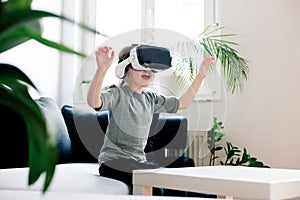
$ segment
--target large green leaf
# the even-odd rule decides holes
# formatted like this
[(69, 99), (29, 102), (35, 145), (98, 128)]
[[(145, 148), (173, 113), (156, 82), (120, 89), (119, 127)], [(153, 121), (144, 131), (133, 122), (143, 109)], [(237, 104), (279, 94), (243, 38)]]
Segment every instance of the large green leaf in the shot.
[(7, 64), (0, 64), (0, 84), (4, 84), (9, 85), (10, 82), (16, 82), (20, 81), (25, 83), (29, 85), (37, 90), (37, 88), (36, 87), (28, 77), (26, 74), (25, 74), (19, 69), (11, 65)]
[[(14, 90), (10, 90), (5, 87), (0, 86), (0, 104), (5, 106), (15, 111), (24, 119), (26, 123), (29, 142), (29, 165), (30, 169), (29, 174), (29, 184), (33, 184), (40, 176), (44, 172), (46, 172), (46, 177), (44, 186), (43, 191), (47, 189), (53, 176), (54, 169), (57, 162), (57, 148), (55, 144), (50, 141), (48, 136), (44, 118), (36, 104), (29, 96), (29, 95), (25, 88), (21, 88), (19, 83), (18, 87), (14, 87)], [(25, 91), (28, 94), (24, 95)], [(16, 110), (16, 105), (18, 106)]]
[(69, 18), (62, 15), (58, 15), (50, 12), (37, 10), (33, 10), (32, 11), (31, 6), (9, 6), (13, 1), (11, 0), (5, 3), (1, 3), (0, 16), (2, 19), (6, 19), (0, 21), (0, 32), (4, 31), (11, 27), (17, 26), (21, 26), (25, 23), (38, 20), (47, 17), (53, 17), (62, 20), (67, 21), (73, 24), (75, 24), (82, 28), (91, 32), (105, 36), (107, 35), (101, 33), (97, 31), (93, 28), (86, 25), (82, 23), (77, 22)]
[(29, 184), (33, 184), (40, 176), (44, 172), (46, 172), (46, 177), (43, 191), (46, 191), (52, 179), (58, 157), (58, 152), (56, 144), (50, 139), (50, 135), (46, 125), (44, 117), (38, 106), (29, 94), (27, 85), (34, 86), (25, 74), (13, 66), (0, 64), (0, 104), (14, 111), (25, 120), (26, 124), (29, 143), (29, 165), (30, 169), (29, 174)]
[(30, 7), (31, 7), (32, 1), (33, 0), (9, 0), (7, 1), (1, 1), (1, 4), (6, 5), (6, 10), (15, 10), (19, 8)]
[[(34, 39), (43, 44), (50, 47), (69, 53), (75, 54), (84, 57), (86, 56), (84, 54), (73, 50), (63, 45), (56, 42), (50, 41), (42, 37), (42, 31), (38, 20), (47, 17), (53, 17), (58, 19), (67, 21), (75, 24), (86, 30), (87, 30), (96, 34), (106, 35), (100, 33), (94, 29), (85, 25), (86, 24), (78, 23), (71, 19), (64, 16), (54, 14), (49, 12), (36, 10), (32, 10), (30, 7), (11, 6), (12, 0), (1, 4), (0, 14), (0, 18), (5, 20), (0, 20), (0, 53), (5, 51), (31, 39)], [(10, 9), (12, 7), (15, 9)]]
[(66, 47), (66, 46), (46, 39), (41, 36), (39, 32), (34, 31), (34, 30), (24, 26), (17, 29), (11, 32), (7, 32), (7, 34), (0, 36), (0, 42), (1, 44), (0, 49), (0, 53), (9, 49), (23, 42), (28, 40), (33, 39), (45, 45), (59, 50), (65, 52), (75, 54), (80, 56), (85, 57), (86, 55), (80, 52), (75, 51), (70, 48)]
[[(0, 19), (4, 19), (6, 20), (1, 20), (0, 23), (6, 23), (2, 21), (5, 21), (10, 19), (3, 18), (7, 13), (11, 13), (16, 11), (17, 10), (23, 9), (26, 8), (30, 8), (32, 3), (32, 0), (10, 0), (4, 1), (1, 0), (0, 3)], [(1, 28), (0, 30), (2, 30)]]
[(26, 23), (21, 26), (13, 26), (9, 28), (5, 31), (0, 32), (0, 53), (3, 52), (20, 44), (31, 39), (33, 39), (47, 46), (69, 53), (75, 54), (80, 56), (85, 57), (85, 54), (75, 51), (70, 48), (66, 47), (66, 46), (46, 39), (41, 36), (41, 32), (40, 25), (37, 21), (30, 21), (32, 22), (26, 24)]

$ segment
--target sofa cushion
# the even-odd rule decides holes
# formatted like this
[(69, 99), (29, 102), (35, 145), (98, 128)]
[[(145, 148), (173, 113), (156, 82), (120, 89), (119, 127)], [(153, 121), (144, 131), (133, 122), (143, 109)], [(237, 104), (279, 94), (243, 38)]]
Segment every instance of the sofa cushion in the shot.
[(106, 112), (96, 112), (93, 110), (73, 107), (68, 105), (64, 105), (61, 109), (62, 114), (64, 118), (72, 144), (72, 162), (76, 162), (95, 163), (99, 161), (97, 159), (104, 140), (104, 136), (106, 128), (108, 123), (107, 114)]
[(37, 103), (41, 110), (45, 118), (47, 126), (48, 129), (52, 129), (51, 133), (55, 134), (52, 137), (57, 141), (57, 145), (59, 150), (59, 163), (63, 163), (67, 161), (70, 158), (71, 154), (71, 142), (68, 133), (64, 120), (59, 108), (56, 103), (52, 98), (46, 97), (42, 97), (34, 101)]
[[(55, 172), (51, 183), (47, 191), (64, 192), (93, 193), (110, 194), (129, 194), (128, 186), (124, 183), (116, 180), (103, 177), (100, 176), (98, 172), (98, 164), (91, 164), (78, 163), (74, 164), (60, 164), (56, 166)], [(0, 170), (0, 190), (25, 190), (42, 191), (44, 180), (44, 176), (40, 177), (37, 182), (30, 186), (28, 186), (28, 168), (13, 168), (11, 169), (4, 169)]]

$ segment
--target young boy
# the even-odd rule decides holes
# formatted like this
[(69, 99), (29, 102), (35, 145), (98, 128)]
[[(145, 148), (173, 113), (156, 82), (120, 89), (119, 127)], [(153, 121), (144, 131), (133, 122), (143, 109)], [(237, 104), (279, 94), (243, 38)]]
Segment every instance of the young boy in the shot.
[[(99, 156), (99, 161), (100, 167), (99, 169), (100, 175), (122, 181), (132, 187), (132, 170), (139, 169), (150, 169), (161, 167), (155, 163), (151, 163), (146, 160), (144, 149), (146, 144), (152, 119), (154, 113), (175, 113), (179, 110), (184, 109), (192, 102), (208, 72), (210, 67), (214, 60), (214, 56), (204, 59), (200, 67), (199, 73), (185, 93), (179, 98), (172, 96), (165, 96), (144, 90), (142, 89), (148, 87), (154, 77), (154, 72), (150, 69), (143, 68), (135, 69), (131, 62), (116, 76), (123, 79), (123, 84), (119, 87), (112, 88), (105, 92), (101, 91), (103, 81), (107, 71), (114, 59), (115, 53), (111, 47), (104, 46), (99, 48), (96, 52), (97, 69), (88, 92), (88, 105), (96, 110), (102, 111), (109, 110), (109, 123), (107, 128), (105, 140)], [(123, 48), (119, 55), (119, 63), (128, 58), (132, 49), (137, 46), (134, 45)]]

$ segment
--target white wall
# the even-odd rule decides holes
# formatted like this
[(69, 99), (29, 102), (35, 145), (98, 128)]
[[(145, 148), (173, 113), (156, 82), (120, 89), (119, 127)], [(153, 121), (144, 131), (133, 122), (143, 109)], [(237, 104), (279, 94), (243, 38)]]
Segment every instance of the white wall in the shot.
[(299, 61), (300, 55), (300, 0), (221, 0), (221, 25), (230, 29), (240, 36), (234, 39), (242, 46), (239, 48), (241, 55), (250, 60), (250, 76), (245, 85), (245, 89), (242, 93), (234, 95), (227, 95), (226, 104), (225, 131), (229, 140), (238, 146), (247, 148), (250, 154), (255, 156), (266, 163), (273, 167), (295, 168), (300, 169), (300, 132), (299, 128), (300, 110), (300, 83), (299, 85), (300, 67)]

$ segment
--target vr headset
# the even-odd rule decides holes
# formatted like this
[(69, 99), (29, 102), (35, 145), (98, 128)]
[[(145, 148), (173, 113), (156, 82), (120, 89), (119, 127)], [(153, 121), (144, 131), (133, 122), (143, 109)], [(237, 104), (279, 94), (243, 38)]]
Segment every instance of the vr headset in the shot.
[(115, 72), (117, 77), (121, 79), (124, 78), (126, 67), (130, 64), (131, 64), (133, 69), (136, 70), (150, 70), (154, 72), (157, 72), (165, 70), (171, 67), (171, 63), (172, 59), (169, 50), (166, 48), (147, 45), (136, 45), (130, 52), (130, 53), (129, 57), (117, 64)]

